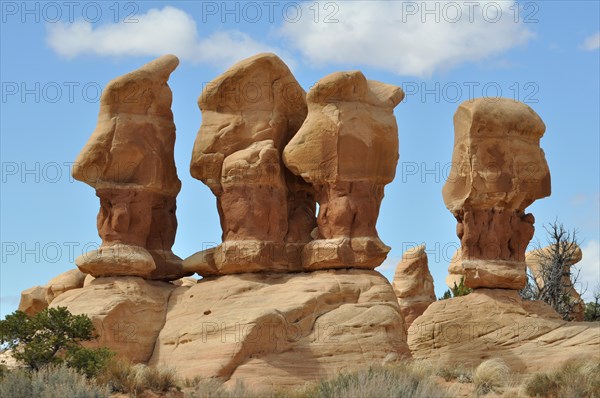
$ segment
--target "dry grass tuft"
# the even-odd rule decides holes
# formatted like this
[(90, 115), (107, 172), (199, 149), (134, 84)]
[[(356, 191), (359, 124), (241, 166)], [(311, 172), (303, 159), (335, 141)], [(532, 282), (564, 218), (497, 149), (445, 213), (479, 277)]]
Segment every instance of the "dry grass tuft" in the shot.
[(491, 392), (497, 393), (501, 392), (501, 389), (507, 384), (510, 371), (507, 365), (500, 358), (494, 358), (482, 362), (475, 370), (473, 374), (473, 382), (478, 396), (487, 394)]
[(527, 396), (555, 398), (563, 397), (582, 398), (600, 398), (600, 361), (586, 361), (580, 360), (566, 363), (556, 370), (552, 372), (537, 373), (527, 380), (523, 387), (524, 392)]

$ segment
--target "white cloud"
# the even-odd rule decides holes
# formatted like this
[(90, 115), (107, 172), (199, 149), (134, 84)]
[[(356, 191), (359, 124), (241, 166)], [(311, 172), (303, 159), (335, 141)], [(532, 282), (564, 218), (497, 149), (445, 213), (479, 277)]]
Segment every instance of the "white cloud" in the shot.
[[(523, 23), (515, 23), (515, 11), (510, 8), (515, 2), (486, 2), (457, 2), (357, 1), (333, 3), (340, 9), (329, 9), (327, 13), (323, 12), (327, 3), (320, 2), (321, 15), (317, 24), (314, 19), (314, 2), (303, 3), (303, 18), (294, 23), (286, 23), (280, 31), (305, 58), (307, 62), (319, 65), (328, 64), (339, 64), (366, 65), (399, 74), (426, 77), (438, 70), (447, 68), (469, 61), (478, 61), (501, 53), (529, 41), (534, 35)], [(323, 21), (327, 14), (339, 22), (327, 23)], [(434, 13), (425, 14), (425, 7)]]
[(600, 245), (598, 241), (594, 240), (589, 240), (582, 248), (583, 257), (580, 263), (579, 263), (574, 266), (580, 269), (579, 280), (580, 286), (576, 286), (578, 290), (587, 288), (587, 290), (583, 296), (585, 302), (591, 301), (595, 289), (600, 286)]
[(239, 60), (260, 52), (275, 50), (270, 47), (255, 41), (247, 34), (233, 30), (217, 31), (204, 38), (199, 37), (195, 20), (187, 13), (179, 9), (168, 6), (161, 9), (150, 9), (144, 14), (136, 16), (138, 23), (113, 23), (96, 27), (85, 21), (70, 23), (49, 24), (48, 29), (47, 42), (54, 51), (66, 57), (71, 58), (85, 54), (92, 54), (102, 56), (158, 56), (171, 53), (189, 61), (213, 64), (219, 66), (227, 66)]
[(583, 50), (591, 51), (596, 50), (600, 48), (600, 32), (598, 32), (590, 36), (585, 39), (582, 45)]

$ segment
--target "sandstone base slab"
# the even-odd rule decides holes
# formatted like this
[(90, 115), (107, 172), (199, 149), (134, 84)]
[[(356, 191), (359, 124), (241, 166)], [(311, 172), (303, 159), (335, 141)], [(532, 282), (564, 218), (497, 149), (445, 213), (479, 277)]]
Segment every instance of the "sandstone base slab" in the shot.
[(391, 248), (383, 243), (379, 238), (361, 237), (359, 238), (343, 238), (314, 240), (305, 245), (302, 252), (302, 260), (303, 268), (307, 270), (351, 268), (373, 269), (380, 265), (386, 258)]
[(491, 260), (462, 260), (462, 267), (464, 278), (464, 286), (471, 288), (481, 288), (512, 289), (519, 290), (525, 287), (527, 282), (526, 267), (526, 262)]
[(241, 240), (239, 241), (226, 241), (215, 247), (198, 252), (183, 261), (183, 271), (190, 273), (197, 273), (202, 276), (211, 276), (255, 272), (297, 272), (302, 270), (301, 261), (302, 244), (294, 244), (253, 240)]
[(95, 277), (118, 276), (129, 276), (150, 277), (156, 269), (156, 265), (152, 256), (146, 249), (139, 246), (127, 245), (121, 243), (108, 246), (103, 246), (96, 250), (83, 254), (75, 259), (75, 263), (82, 272), (89, 274)]
[(571, 323), (563, 321), (554, 310), (543, 302), (522, 300), (516, 290), (500, 289), (477, 289), (468, 295), (432, 303), (423, 314), (413, 322), (408, 331), (408, 341), (413, 357), (417, 359), (428, 359), (436, 362), (461, 364), (474, 367), (485, 360), (494, 357), (498, 357), (504, 360), (513, 372), (528, 372), (547, 371), (549, 364), (555, 367), (568, 360), (589, 357), (597, 359), (600, 351), (600, 322), (588, 323), (581, 322)]
[(180, 376), (191, 378), (196, 376), (224, 378), (230, 385), (242, 380), (250, 388), (265, 388), (303, 385), (307, 381), (333, 376), (344, 370), (381, 362), (391, 352), (399, 357), (410, 356), (405, 340), (405, 328), (391, 284), (379, 272), (363, 270), (331, 270), (307, 273), (287, 274), (269, 273), (228, 275), (205, 279), (188, 289), (178, 288), (171, 297), (165, 325), (159, 336), (150, 365), (163, 364), (175, 367)]
[(176, 285), (164, 282), (147, 281), (137, 277), (126, 277), (112, 278), (108, 277), (93, 279), (86, 287), (69, 291), (60, 295), (52, 302), (51, 307), (67, 307), (72, 314), (87, 314), (94, 324), (99, 335), (99, 339), (91, 343), (100, 347), (104, 346), (116, 352), (118, 357), (138, 363), (146, 363), (152, 354), (157, 337), (164, 324), (168, 299)]

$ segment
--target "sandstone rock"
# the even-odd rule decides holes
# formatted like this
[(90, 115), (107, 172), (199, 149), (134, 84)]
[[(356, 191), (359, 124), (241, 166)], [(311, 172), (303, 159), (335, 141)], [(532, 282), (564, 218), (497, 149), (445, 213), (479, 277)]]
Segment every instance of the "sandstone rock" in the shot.
[(151, 357), (157, 337), (163, 326), (165, 321), (168, 300), (171, 294), (177, 288), (173, 284), (159, 281), (147, 281), (138, 277), (128, 277), (122, 276), (116, 278), (106, 277), (94, 279), (87, 287), (69, 291), (61, 295), (52, 302), (51, 307), (67, 307), (72, 314), (87, 314), (94, 324), (100, 337), (88, 345), (108, 348), (115, 351), (118, 357), (136, 363), (146, 363)]
[(77, 269), (72, 269), (55, 277), (48, 282), (46, 286), (48, 289), (47, 296), (48, 294), (48, 301), (51, 302), (57, 297), (67, 291), (83, 287), (85, 279), (87, 275), (79, 270)]
[(86, 275), (77, 269), (72, 269), (53, 278), (44, 286), (36, 286), (26, 290), (21, 293), (21, 300), (18, 309), (30, 315), (34, 315), (44, 309), (57, 297), (67, 291), (83, 287), (84, 281)]
[[(550, 256), (555, 248), (550, 246), (526, 252), (526, 264), (540, 289), (544, 286), (544, 280), (541, 271), (541, 262)], [(580, 295), (574, 287), (569, 276), (572, 272), (568, 269), (565, 269), (565, 275), (563, 276), (562, 283), (575, 306), (571, 312), (572, 321), (583, 321), (585, 312), (585, 305)], [(576, 244), (571, 252), (571, 258), (565, 258), (564, 267), (569, 268), (578, 263), (584, 257), (581, 248)]]
[(448, 268), (448, 275), (445, 280), (446, 284), (450, 289), (454, 288), (454, 285), (459, 286), (462, 278), (464, 278), (464, 272), (462, 266), (461, 250), (462, 249), (458, 248), (451, 258)]
[(85, 279), (83, 287), (85, 287), (89, 285), (92, 281), (96, 279), (96, 278), (88, 274)]
[(172, 94), (167, 82), (171, 73), (177, 66), (179, 62), (176, 56), (166, 55), (147, 64), (138, 69), (110, 81), (102, 93), (97, 127), (78, 157), (73, 167), (73, 177), (98, 189), (104, 188), (113, 189), (115, 184), (126, 184), (130, 187), (137, 187), (175, 197), (180, 190), (181, 184), (177, 177), (173, 154), (175, 135), (175, 127), (171, 110)]
[(371, 362), (380, 363), (390, 352), (409, 357), (404, 337), (404, 324), (392, 289), (388, 281), (377, 272), (361, 270), (332, 270), (307, 273), (285, 274), (270, 273), (229, 275), (202, 279), (197, 285), (185, 290), (176, 290), (170, 300), (166, 323), (158, 339), (150, 365), (165, 364), (176, 367), (182, 377), (220, 377), (232, 384), (239, 380), (251, 388), (267, 389), (272, 387), (299, 386), (308, 381), (335, 375), (341, 371), (363, 366)]
[(170, 282), (172, 283), (176, 286), (185, 287), (191, 287), (197, 284), (198, 280), (192, 277), (186, 277)]
[(21, 297), (19, 305), (18, 310), (22, 311), (29, 315), (34, 315), (48, 307), (49, 303), (47, 297), (47, 288), (43, 286), (35, 286), (21, 292)]
[(455, 138), (452, 160), (453, 166), (443, 189), (443, 195), (446, 205), (458, 221), (457, 234), (461, 240), (463, 265), (465, 272), (465, 287), (498, 287), (519, 289), (525, 286), (525, 250), (534, 233), (534, 217), (524, 211), (533, 201), (550, 195), (550, 175), (544, 153), (538, 145), (546, 127), (539, 116), (527, 105), (510, 99), (489, 100), (480, 98), (462, 103), (454, 116)]
[(76, 258), (75, 261), (80, 270), (95, 277), (112, 276), (135, 276), (148, 277), (156, 268), (153, 258), (147, 250), (142, 247), (125, 244), (118, 243), (108, 246), (102, 246), (97, 250), (86, 253)]
[(460, 364), (474, 367), (485, 360), (493, 357), (503, 359), (513, 372), (526, 373), (548, 370), (549, 358), (553, 367), (573, 359), (590, 358), (597, 359), (600, 348), (600, 323), (570, 323), (563, 321), (551, 307), (539, 301), (530, 301), (522, 300), (517, 291), (508, 289), (477, 289), (468, 295), (436, 302), (430, 305), (424, 313), (412, 323), (408, 331), (408, 344), (415, 359), (426, 359), (444, 364)]
[[(73, 177), (95, 188), (101, 207), (97, 220), (97, 225), (104, 250), (96, 250), (78, 258), (75, 263), (85, 272), (95, 276), (118, 275), (134, 275), (152, 279), (173, 280), (183, 276), (180, 259), (171, 252), (175, 237), (177, 222), (175, 214), (176, 200), (181, 184), (177, 176), (174, 158), (175, 127), (171, 110), (172, 94), (166, 81), (179, 62), (174, 55), (165, 55), (134, 71), (112, 80), (102, 93), (97, 127), (78, 157), (73, 167)], [(112, 264), (115, 248), (106, 248), (116, 244), (129, 246), (133, 256), (121, 264)]]
[[(281, 257), (298, 245), (309, 241), (311, 232), (315, 225), (315, 203), (310, 186), (286, 170), (281, 159), (282, 150), (302, 124), (307, 112), (305, 93), (287, 66), (275, 54), (263, 53), (239, 62), (206, 86), (198, 100), (198, 104), (202, 112), (202, 122), (193, 150), (190, 169), (192, 176), (204, 182), (215, 194), (223, 231), (222, 240), (227, 247), (222, 247), (187, 258), (184, 266), (204, 276), (244, 272), (288, 270), (301, 270), (299, 254), (295, 264), (289, 260), (283, 263)], [(242, 262), (238, 262), (241, 253), (249, 252)], [(218, 259), (213, 261), (213, 253), (216, 249)], [(260, 242), (260, 247), (255, 246), (255, 242)]]
[(428, 268), (428, 259), (425, 250), (425, 245), (421, 245), (408, 250), (403, 254), (401, 262), (397, 265), (392, 285), (397, 298), (405, 322), (408, 328), (416, 318), (420, 316), (430, 304), (436, 301), (433, 279)]
[[(397, 127), (393, 109), (404, 98), (401, 88), (366, 79), (360, 71), (333, 73), (320, 80), (307, 94), (308, 116), (299, 131), (290, 141), (283, 153), (284, 161), (289, 170), (311, 184), (316, 192), (319, 207), (317, 239), (325, 242), (312, 242), (304, 248), (303, 265), (308, 269), (341, 267), (343, 263), (347, 266), (374, 268), (384, 260), (389, 250), (379, 239), (375, 228), (385, 185), (393, 180), (398, 159), (398, 142)], [(309, 252), (332, 246), (331, 252), (339, 252), (340, 257), (347, 250), (333, 239), (353, 239), (357, 238), (373, 240), (365, 257), (373, 256), (370, 260), (355, 264), (345, 262), (346, 258), (329, 258), (326, 263), (316, 264), (311, 262), (317, 255)]]

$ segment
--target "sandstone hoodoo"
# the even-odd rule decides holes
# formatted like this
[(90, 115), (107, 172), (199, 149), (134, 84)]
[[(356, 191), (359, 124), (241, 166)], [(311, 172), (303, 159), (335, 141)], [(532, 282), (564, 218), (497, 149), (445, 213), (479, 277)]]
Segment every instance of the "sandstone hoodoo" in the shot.
[(172, 55), (166, 55), (109, 82), (102, 94), (97, 126), (73, 166), (73, 177), (92, 186), (100, 200), (100, 211), (97, 218), (97, 227), (103, 243), (99, 249), (85, 254), (75, 260), (81, 271), (96, 276), (138, 276), (150, 279), (174, 280), (184, 276), (181, 259), (172, 253), (171, 248), (174, 242), (177, 225), (176, 214), (176, 197), (182, 185), (177, 176), (174, 158), (175, 127), (171, 110), (172, 94), (167, 82), (171, 73), (178, 65), (178, 59)]
[(198, 104), (202, 112), (202, 123), (194, 145), (190, 169), (192, 176), (204, 182), (217, 198), (217, 204), (222, 230), (222, 244), (215, 248), (200, 252), (185, 260), (184, 267), (203, 276), (260, 271), (296, 271), (301, 269), (300, 252), (303, 245), (311, 239), (310, 234), (315, 225), (315, 203), (311, 187), (285, 169), (281, 155), (285, 146), (299, 129), (306, 116), (307, 109), (304, 91), (283, 61), (273, 54), (265, 53), (241, 61), (208, 84), (199, 97)]
[(411, 325), (408, 331), (408, 343), (414, 358), (431, 360), (440, 363), (476, 366), (488, 358), (500, 358), (515, 372), (534, 372), (547, 369), (549, 357), (553, 367), (574, 359), (596, 358), (600, 349), (600, 323), (567, 323), (548, 305), (541, 301), (524, 300), (518, 292), (526, 283), (525, 249), (533, 234), (533, 216), (525, 213), (525, 208), (535, 200), (550, 195), (550, 175), (539, 141), (546, 128), (538, 115), (525, 104), (506, 99), (494, 101), (477, 99), (461, 104), (455, 116), (455, 143), (453, 157), (453, 170), (443, 189), (444, 200), (459, 222), (457, 232), (462, 244), (451, 261), (447, 283), (452, 285), (464, 277), (466, 286), (475, 289), (467, 295), (434, 302)]
[(408, 250), (403, 254), (402, 259), (397, 266), (392, 284), (395, 293), (398, 299), (399, 306), (407, 327), (426, 310), (429, 305), (436, 301), (433, 279), (429, 271), (427, 254), (425, 251), (425, 245), (421, 245)]
[(337, 72), (325, 77), (315, 84), (307, 94), (308, 114), (301, 128), (286, 147), (283, 154), (286, 167), (312, 185), (319, 205), (318, 227), (312, 234), (314, 239), (303, 248), (302, 262), (305, 269), (340, 268), (352, 267), (373, 269), (382, 263), (390, 249), (378, 237), (376, 226), (381, 201), (384, 194), (384, 186), (393, 180), (398, 159), (398, 137), (396, 120), (392, 110), (404, 99), (402, 88), (366, 79), (360, 71), (347, 72)]
[[(570, 312), (571, 318), (576, 321), (581, 321), (584, 319), (585, 305), (580, 295), (575, 288), (569, 275), (572, 275), (571, 267), (581, 261), (583, 257), (583, 253), (578, 245), (574, 244), (574, 248), (569, 250), (570, 256), (561, 258), (564, 262), (563, 267), (562, 285), (569, 296), (573, 307)], [(547, 259), (551, 257), (557, 249), (555, 245), (551, 245), (543, 248), (537, 249), (526, 253), (526, 263), (539, 289), (544, 287), (543, 267), (545, 262), (547, 267)]]
[(452, 170), (443, 188), (444, 202), (457, 220), (457, 234), (461, 242), (461, 263), (466, 286), (473, 288), (479, 287), (521, 289), (526, 285), (525, 250), (534, 233), (534, 216), (525, 212), (526, 208), (536, 200), (550, 195), (550, 173), (539, 141), (546, 130), (543, 121), (529, 106), (513, 100), (501, 98), (493, 100), (479, 98), (461, 103), (454, 117), (455, 138), (452, 159)]
[[(479, 99), (461, 104), (455, 116), (454, 168), (443, 190), (444, 201), (457, 220), (461, 247), (451, 263), (449, 280), (462, 277), (473, 291), (465, 296), (437, 301), (424, 245), (407, 251), (396, 269), (393, 284), (373, 269), (382, 263), (390, 250), (379, 238), (376, 226), (385, 186), (394, 180), (399, 144), (394, 109), (404, 97), (401, 88), (366, 79), (360, 71), (338, 72), (324, 77), (306, 93), (281, 59), (272, 54), (260, 54), (237, 63), (206, 86), (198, 101), (203, 119), (192, 150), (191, 175), (206, 184), (215, 196), (222, 229), (222, 244), (181, 260), (171, 252), (177, 227), (176, 198), (181, 186), (174, 163), (175, 128), (171, 107), (172, 94), (167, 82), (178, 63), (177, 57), (166, 55), (110, 82), (102, 95), (97, 127), (73, 167), (73, 177), (94, 187), (102, 205), (96, 222), (102, 241), (101, 247), (76, 259), (78, 268), (24, 292), (20, 308), (32, 314), (46, 307), (66, 307), (71, 313), (89, 315), (100, 337), (95, 343), (115, 351), (119, 358), (151, 365), (167, 365), (183, 378), (216, 378), (230, 388), (241, 382), (258, 393), (266, 389), (297, 386), (344, 372), (412, 357), (474, 365), (492, 356), (502, 357), (514, 371), (542, 370), (550, 355), (555, 363), (597, 353), (600, 348), (600, 323), (566, 323), (544, 302), (522, 300), (517, 290), (525, 284), (525, 248), (533, 233), (533, 216), (525, 213), (527, 206), (550, 193), (550, 175), (539, 142), (545, 128), (540, 118), (526, 105), (509, 100), (488, 101)], [(195, 272), (204, 278), (187, 278)]]

